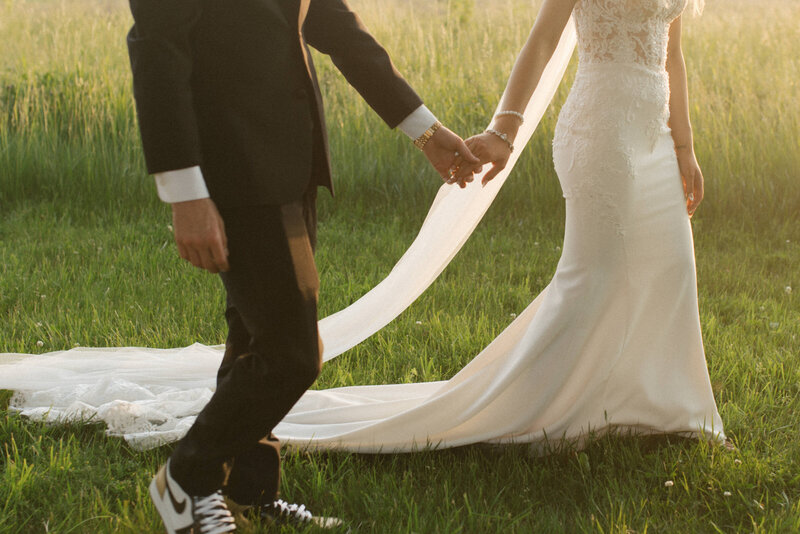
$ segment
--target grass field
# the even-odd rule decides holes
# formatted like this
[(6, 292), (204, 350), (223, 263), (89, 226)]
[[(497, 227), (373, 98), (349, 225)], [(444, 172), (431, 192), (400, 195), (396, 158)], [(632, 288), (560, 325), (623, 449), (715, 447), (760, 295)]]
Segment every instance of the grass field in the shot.
[[(694, 218), (702, 324), (714, 393), (736, 453), (680, 439), (604, 437), (583, 451), (532, 458), (525, 447), (472, 447), (407, 455), (287, 454), (282, 490), (285, 499), (304, 501), (313, 510), (345, 517), (355, 532), (475, 533), (498, 532), (800, 532), (800, 59), (800, 0), (708, 0), (704, 16), (686, 19), (684, 39), (697, 152), (707, 180), (707, 198)], [(184, 346), (193, 342), (222, 343), (225, 334), (220, 283), (179, 261), (171, 241), (168, 208), (160, 203), (143, 168), (124, 40), (131, 19), (123, 0), (0, 0), (0, 352), (46, 352), (75, 346)], [(550, 279), (559, 256), (565, 210), (549, 154), (557, 112), (567, 93), (574, 66), (516, 169), (474, 236), (431, 289), (391, 325), (325, 367), (316, 387), (449, 378), (497, 335)], [(356, 299), (384, 276), (413, 239), (440, 182), (403, 135), (386, 129), (322, 56), (317, 63), (325, 94), (337, 186), (337, 199), (320, 194), (321, 315), (328, 315)], [(0, 533), (161, 532), (161, 525), (144, 488), (171, 448), (140, 453), (105, 435), (100, 425), (43, 426), (0, 409)], [(463, 135), (482, 130), (497, 102), (516, 53), (532, 25), (536, 7), (519, 0), (351, 0), (436, 115)]]

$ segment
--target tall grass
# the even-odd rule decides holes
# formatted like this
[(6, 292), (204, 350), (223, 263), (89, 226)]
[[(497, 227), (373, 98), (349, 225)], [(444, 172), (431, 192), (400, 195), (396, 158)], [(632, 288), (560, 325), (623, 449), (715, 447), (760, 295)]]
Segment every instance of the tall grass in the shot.
[(145, 180), (131, 95), (130, 77), (125, 46), (125, 28), (131, 24), (124, 2), (73, 1), (5, 1), (0, 6), (0, 33), (3, 50), (0, 67), (0, 203), (7, 205), (26, 199), (68, 199), (77, 205), (102, 209), (109, 206), (133, 205), (129, 197), (146, 198)]
[[(797, 102), (800, 56), (800, 4), (795, 0), (709, 0), (703, 17), (686, 16), (684, 38), (697, 152), (707, 180), (707, 199), (693, 220), (697, 250), (701, 316), (712, 385), (727, 431), (740, 450), (730, 454), (693, 441), (605, 437), (581, 454), (569, 451), (532, 459), (524, 447), (470, 448), (396, 456), (289, 454), (282, 484), (283, 496), (344, 517), (356, 532), (800, 532), (800, 447), (797, 442), (800, 407), (800, 179), (800, 107)], [(124, 0), (0, 0), (0, 352), (39, 352), (83, 346), (138, 345), (164, 347), (224, 341), (220, 283), (179, 261), (172, 245), (167, 208), (157, 200), (151, 179), (145, 175), (135, 118), (124, 37), (131, 22)], [(553, 127), (576, 67), (574, 63), (517, 167), (474, 236), (431, 289), (394, 323), (325, 367), (316, 387), (444, 379), (453, 375), (505, 327), (547, 283), (559, 258), (563, 227), (563, 202), (550, 157)], [(322, 282), (321, 315), (342, 309), (383, 277), (411, 241), (440, 182), (404, 135), (387, 130), (326, 59), (317, 55), (331, 135), (337, 199), (320, 194), (320, 244), (317, 256)], [(159, 532), (162, 527), (143, 489), (170, 447), (141, 454), (104, 435), (100, 425), (45, 426), (28, 422), (4, 410), (0, 412), (0, 532)], [(430, 107), (451, 128), (466, 135), (484, 128), (535, 16), (536, 6), (520, 0), (352, 0), (353, 5)]]
[[(0, 198), (5, 204), (24, 197), (68, 197), (95, 207), (119, 204), (118, 198), (152, 199), (152, 188), (144, 176), (131, 95), (129, 70), (124, 38), (131, 21), (124, 2), (91, 0), (7, 0), (0, 8), (4, 53), (0, 61), (0, 176)], [(755, 4), (743, 0), (709, 1), (703, 17), (686, 16), (684, 46), (688, 64), (692, 111), (698, 155), (708, 179), (709, 200), (700, 216), (736, 214), (752, 223), (771, 221), (777, 212), (786, 218), (800, 212), (800, 115), (797, 110), (800, 46), (797, 3), (790, 0), (772, 0)], [(514, 59), (535, 18), (536, 7), (525, 1), (383, 1), (354, 3), (365, 20), (430, 107), (455, 130), (467, 134), (482, 130), (497, 102)], [(402, 194), (424, 203), (434, 185), (426, 168), (402, 137), (386, 129), (325, 58), (318, 59), (333, 140), (333, 159), (341, 193), (364, 188), (386, 195)], [(552, 168), (550, 143), (557, 113), (570, 85), (569, 74), (507, 188), (514, 192), (503, 196), (547, 206), (557, 201), (560, 193)]]

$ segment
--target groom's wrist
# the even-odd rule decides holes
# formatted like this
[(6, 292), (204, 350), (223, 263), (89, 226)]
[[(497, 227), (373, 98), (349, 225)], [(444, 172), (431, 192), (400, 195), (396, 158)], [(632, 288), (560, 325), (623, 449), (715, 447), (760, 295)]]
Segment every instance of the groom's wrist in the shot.
[(437, 118), (425, 105), (421, 105), (404, 119), (397, 127), (406, 134), (410, 139), (415, 140), (421, 136), (432, 126), (437, 122)]
[(153, 174), (156, 184), (159, 198), (166, 203), (176, 203), (210, 197), (201, 170), (199, 166), (194, 166), (187, 168)]

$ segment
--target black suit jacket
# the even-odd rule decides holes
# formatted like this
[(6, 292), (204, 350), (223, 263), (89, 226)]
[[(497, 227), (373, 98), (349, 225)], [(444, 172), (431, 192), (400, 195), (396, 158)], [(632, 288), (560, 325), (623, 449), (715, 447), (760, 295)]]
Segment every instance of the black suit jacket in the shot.
[(289, 202), (300, 198), (310, 182), (331, 188), (330, 167), (322, 101), (307, 43), (329, 56), (340, 71), (390, 127), (394, 127), (423, 102), (394, 68), (387, 53), (373, 38), (343, 0), (129, 0), (135, 23), (128, 36), (137, 111), (148, 172), (155, 173), (200, 165), (211, 196), (218, 205), (228, 207)]

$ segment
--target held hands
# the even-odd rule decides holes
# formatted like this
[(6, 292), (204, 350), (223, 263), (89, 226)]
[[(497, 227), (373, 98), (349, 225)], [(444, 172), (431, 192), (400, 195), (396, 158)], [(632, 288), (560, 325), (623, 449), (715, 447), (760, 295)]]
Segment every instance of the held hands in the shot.
[(172, 204), (174, 234), (180, 256), (195, 266), (206, 270), (212, 273), (224, 272), (229, 269), (228, 260), (227, 240), (223, 221), (213, 201), (209, 197), (195, 200), (180, 202)]
[(443, 125), (436, 130), (424, 146), (422, 150), (429, 161), (444, 181), (450, 184), (457, 182), (461, 188), (465, 188), (467, 183), (472, 182), (474, 173), (481, 171), (481, 162), (475, 157), (462, 139)]
[(679, 169), (684, 189), (688, 214), (691, 218), (704, 196), (704, 179), (692, 147), (690, 146), (684, 146), (680, 147), (676, 147), (676, 152)]

